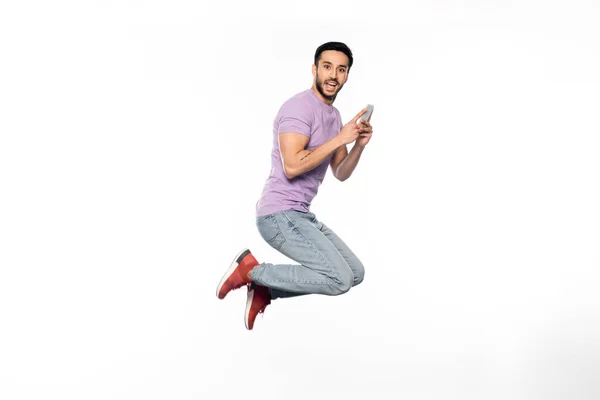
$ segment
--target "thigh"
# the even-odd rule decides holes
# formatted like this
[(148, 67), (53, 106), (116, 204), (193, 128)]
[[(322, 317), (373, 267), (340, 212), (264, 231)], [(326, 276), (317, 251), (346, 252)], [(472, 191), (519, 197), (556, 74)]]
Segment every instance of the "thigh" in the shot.
[(360, 260), (343, 240), (329, 227), (321, 221), (320, 221), (314, 216), (315, 225), (329, 241), (333, 244), (349, 266), (352, 270), (356, 278), (364, 276), (364, 266)]
[(350, 267), (337, 248), (318, 227), (314, 219), (314, 214), (291, 210), (286, 210), (263, 217), (259, 217), (257, 224), (261, 235), (268, 244), (289, 258), (317, 272), (334, 277), (342, 275), (347, 276), (351, 271)]

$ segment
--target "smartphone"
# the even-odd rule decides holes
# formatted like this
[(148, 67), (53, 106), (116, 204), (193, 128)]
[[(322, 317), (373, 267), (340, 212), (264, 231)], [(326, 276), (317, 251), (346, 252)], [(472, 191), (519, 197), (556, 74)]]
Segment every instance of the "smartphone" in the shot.
[(371, 115), (373, 111), (374, 107), (374, 105), (370, 104), (367, 105), (367, 111), (359, 118), (361, 119), (370, 122)]

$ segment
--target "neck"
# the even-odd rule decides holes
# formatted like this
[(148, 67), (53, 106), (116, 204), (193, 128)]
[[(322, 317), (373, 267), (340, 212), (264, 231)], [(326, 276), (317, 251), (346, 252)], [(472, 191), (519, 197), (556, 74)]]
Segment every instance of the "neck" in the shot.
[(311, 89), (324, 103), (328, 105), (332, 105), (335, 99), (335, 97), (334, 97), (331, 99), (325, 98), (319, 91), (316, 86), (316, 84), (313, 84), (311, 88)]

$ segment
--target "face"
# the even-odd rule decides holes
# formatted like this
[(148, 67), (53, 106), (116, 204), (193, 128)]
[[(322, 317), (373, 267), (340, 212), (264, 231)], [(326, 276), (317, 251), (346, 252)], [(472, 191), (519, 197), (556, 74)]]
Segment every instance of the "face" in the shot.
[(313, 73), (315, 86), (321, 95), (329, 102), (333, 102), (341, 89), (346, 82), (348, 77), (348, 66), (349, 58), (342, 52), (331, 50), (322, 52), (317, 66), (313, 66)]

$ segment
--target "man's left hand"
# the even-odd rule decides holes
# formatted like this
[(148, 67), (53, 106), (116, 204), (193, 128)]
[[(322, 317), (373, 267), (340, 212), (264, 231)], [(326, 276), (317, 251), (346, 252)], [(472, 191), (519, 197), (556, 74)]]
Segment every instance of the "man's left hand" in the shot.
[(359, 124), (360, 129), (359, 130), (359, 136), (356, 140), (356, 145), (363, 147), (365, 147), (369, 142), (371, 138), (373, 130), (371, 125), (369, 121), (365, 121), (361, 119), (358, 124)]

